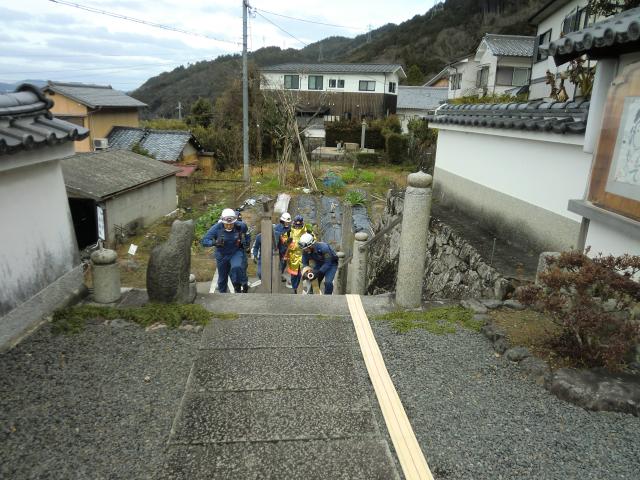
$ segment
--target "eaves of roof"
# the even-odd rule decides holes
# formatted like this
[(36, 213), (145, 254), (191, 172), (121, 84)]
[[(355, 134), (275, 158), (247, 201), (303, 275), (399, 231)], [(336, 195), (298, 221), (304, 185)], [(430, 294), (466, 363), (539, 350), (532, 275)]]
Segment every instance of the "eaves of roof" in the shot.
[(0, 155), (15, 153), (21, 151), (83, 139), (89, 135), (89, 130), (76, 125), (54, 117), (49, 110), (53, 106), (53, 102), (45, 97), (37, 87), (29, 84), (23, 84), (17, 88), (16, 92), (0, 95)]
[(640, 51), (640, 7), (614, 15), (583, 29), (567, 34), (563, 37), (546, 45), (540, 46), (539, 50), (543, 56), (552, 56), (557, 66), (586, 54), (590, 59), (596, 59), (616, 57), (628, 53)]
[(47, 85), (43, 87), (43, 91), (50, 91), (69, 98), (92, 109), (101, 107), (112, 108), (121, 108), (136, 109), (146, 107), (146, 104), (122, 92), (113, 89), (109, 86), (94, 85), (90, 84), (70, 83), (55, 82), (49, 81)]
[(446, 104), (437, 110), (436, 114), (426, 117), (432, 124), (451, 124), (464, 126), (534, 131), (561, 134), (581, 134), (585, 132), (589, 101), (577, 101), (575, 102), (534, 102), (499, 104), (470, 104), (456, 105)]

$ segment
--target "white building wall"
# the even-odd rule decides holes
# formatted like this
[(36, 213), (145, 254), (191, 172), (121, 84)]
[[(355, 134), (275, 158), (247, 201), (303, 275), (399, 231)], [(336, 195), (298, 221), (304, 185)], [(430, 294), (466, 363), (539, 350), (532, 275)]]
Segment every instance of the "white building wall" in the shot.
[[(11, 155), (5, 155), (0, 160), (0, 198), (0, 224), (4, 226), (0, 240), (0, 317), (15, 308), (70, 271), (80, 262), (63, 178), (59, 160), (51, 160), (74, 154), (73, 142)], [(14, 166), (23, 164), (28, 166), (18, 168), (4, 169), (10, 163)]]
[(611, 254), (617, 256), (625, 254), (640, 255), (640, 238), (631, 236), (619, 231), (617, 231), (609, 226), (592, 219), (589, 223), (589, 226), (585, 246), (590, 248), (590, 255), (596, 255), (600, 253), (607, 255)]
[(105, 217), (107, 241), (111, 242), (115, 241), (115, 231), (114, 224), (123, 226), (134, 221), (140, 221), (145, 226), (174, 211), (177, 207), (176, 186), (176, 177), (175, 175), (127, 192), (107, 200)]
[[(566, 63), (557, 67), (552, 57), (546, 59), (536, 63), (534, 57), (533, 61), (529, 99), (534, 99), (549, 98), (551, 87), (545, 83), (545, 77), (547, 69), (554, 74), (566, 71), (567, 65)], [(551, 41), (559, 40), (562, 30), (562, 24), (567, 15), (575, 11), (577, 7), (582, 8), (588, 3), (586, 0), (574, 0), (561, 7), (551, 15), (542, 21), (538, 26), (536, 35), (539, 35), (551, 29)], [(565, 88), (570, 99), (572, 98), (575, 90), (574, 86), (567, 80), (565, 83)]]
[(582, 137), (484, 128), (473, 128), (442, 124), (439, 128), (436, 163), (435, 182), (440, 201), (469, 210), (472, 214), (481, 216), (490, 224), (507, 235), (522, 236), (521, 240), (533, 245), (562, 250), (576, 245), (581, 217), (568, 211), (568, 199), (584, 197), (592, 157), (582, 151)]
[[(396, 95), (399, 83), (399, 78), (397, 73), (378, 74), (366, 73), (357, 74), (333, 73), (294, 72), (286, 73), (277, 73), (263, 72), (261, 87), (263, 89), (284, 89), (284, 75), (299, 75), (300, 79), (300, 87), (299, 91), (308, 91), (308, 79), (309, 75), (319, 75), (323, 76), (323, 90), (310, 90), (312, 91), (322, 91), (360, 93), (384, 93)], [(359, 83), (361, 81), (375, 81), (375, 91), (359, 91)], [(329, 88), (329, 79), (344, 80), (345, 84), (344, 88)], [(395, 92), (389, 92), (389, 82), (395, 82)]]
[(455, 90), (451, 90), (451, 82), (449, 86), (448, 97), (449, 99), (476, 94), (477, 91), (476, 86), (476, 72), (478, 67), (478, 63), (472, 58), (467, 61), (457, 63), (450, 67), (449, 72), (451, 76), (457, 73), (462, 74), (460, 88)]

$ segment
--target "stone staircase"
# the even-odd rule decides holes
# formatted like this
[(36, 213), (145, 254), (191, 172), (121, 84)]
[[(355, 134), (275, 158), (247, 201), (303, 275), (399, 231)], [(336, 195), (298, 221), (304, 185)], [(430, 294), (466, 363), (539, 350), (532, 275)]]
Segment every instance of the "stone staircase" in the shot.
[[(158, 477), (164, 479), (255, 479), (259, 478), (296, 479), (400, 479), (399, 468), (373, 393), (359, 349), (345, 296), (252, 294), (248, 295), (210, 294), (199, 296), (196, 301), (218, 315), (204, 330), (197, 357), (192, 367), (181, 404), (171, 431), (164, 465)], [(389, 297), (363, 297), (368, 314), (388, 311), (391, 305)]]

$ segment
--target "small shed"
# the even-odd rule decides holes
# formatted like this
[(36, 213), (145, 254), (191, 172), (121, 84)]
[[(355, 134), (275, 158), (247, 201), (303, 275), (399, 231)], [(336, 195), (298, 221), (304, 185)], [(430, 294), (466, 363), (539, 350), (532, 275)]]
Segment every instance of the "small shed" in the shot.
[(434, 113), (434, 110), (447, 100), (448, 96), (448, 89), (444, 87), (410, 86), (399, 86), (398, 92), (397, 115), (401, 122), (402, 128), (404, 133), (408, 133), (408, 124), (410, 120), (415, 119), (424, 118), (428, 115)]
[(126, 150), (108, 150), (99, 152), (77, 154), (62, 160), (62, 170), (77, 239), (80, 249), (98, 240), (98, 232), (104, 230), (104, 237), (108, 244), (114, 244), (119, 236), (134, 231), (138, 228), (149, 224), (174, 211), (177, 207), (176, 186), (176, 176), (181, 169)]

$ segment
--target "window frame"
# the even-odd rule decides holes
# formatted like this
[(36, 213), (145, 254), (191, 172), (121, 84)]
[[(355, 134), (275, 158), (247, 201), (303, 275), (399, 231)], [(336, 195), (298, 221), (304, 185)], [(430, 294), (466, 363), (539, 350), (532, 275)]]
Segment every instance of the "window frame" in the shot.
[[(368, 80), (359, 80), (359, 91), (370, 92), (375, 92), (376, 85), (376, 81)], [(372, 89), (368, 89), (369, 84), (373, 84), (373, 88)], [(363, 88), (363, 84), (367, 84), (365, 85), (367, 88)]]
[(389, 82), (389, 93), (396, 93), (397, 88), (396, 86), (396, 82)]
[[(299, 90), (300, 88), (300, 75), (296, 74), (285, 74), (283, 83), (284, 89), (291, 90)], [(292, 79), (295, 77), (296, 79), (297, 86), (295, 87), (291, 86), (291, 81), (289, 86), (287, 86), (287, 78)]]
[[(552, 29), (550, 28), (537, 36), (536, 39), (534, 48), (533, 63), (539, 63), (546, 60), (546, 56), (544, 59), (540, 57), (539, 47), (544, 44), (550, 42), (552, 37)], [(548, 40), (544, 39), (548, 36)]]
[[(308, 75), (308, 90), (316, 91), (321, 90), (323, 90), (323, 75)], [(311, 86), (312, 78), (314, 81), (314, 87)], [(320, 80), (320, 85), (318, 88), (318, 77)]]
[(343, 79), (337, 79), (337, 88), (345, 88), (345, 80)]

